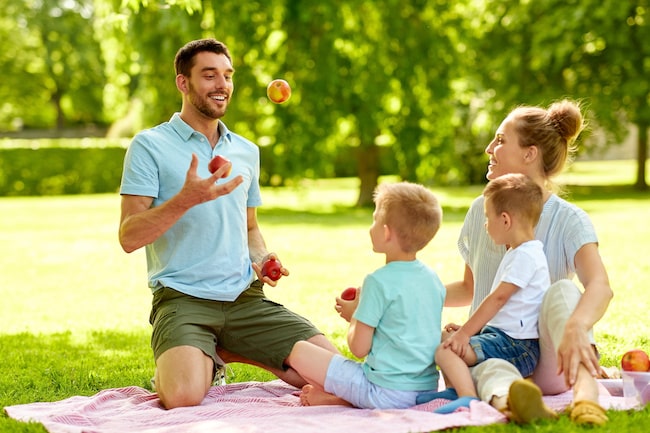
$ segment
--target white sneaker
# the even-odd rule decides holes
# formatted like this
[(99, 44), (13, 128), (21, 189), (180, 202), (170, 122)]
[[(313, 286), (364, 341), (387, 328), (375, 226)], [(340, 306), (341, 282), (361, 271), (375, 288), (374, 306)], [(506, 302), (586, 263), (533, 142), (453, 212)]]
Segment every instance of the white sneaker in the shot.
[(226, 377), (227, 372), (226, 369), (226, 365), (219, 365), (216, 370), (215, 377), (213, 381), (213, 386), (222, 386), (227, 384)]
[(215, 377), (213, 382), (213, 386), (223, 386), (227, 384), (227, 380), (234, 378), (234, 373), (232, 369), (226, 364), (222, 364), (217, 366)]

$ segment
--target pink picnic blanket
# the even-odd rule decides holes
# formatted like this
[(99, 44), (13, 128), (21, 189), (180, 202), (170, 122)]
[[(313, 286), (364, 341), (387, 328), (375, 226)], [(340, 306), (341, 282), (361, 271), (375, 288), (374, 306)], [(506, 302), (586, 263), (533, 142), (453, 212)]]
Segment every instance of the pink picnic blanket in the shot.
[[(433, 414), (432, 410), (448, 401), (440, 399), (405, 410), (370, 410), (333, 406), (304, 407), (300, 405), (299, 390), (279, 380), (267, 382), (246, 382), (212, 387), (200, 406), (167, 410), (163, 409), (156, 394), (139, 387), (130, 387), (104, 390), (93, 396), (76, 396), (57, 402), (42, 402), (5, 407), (5, 412), (12, 418), (25, 422), (34, 421), (42, 423), (50, 433), (76, 433), (173, 432), (198, 433), (202, 432), (239, 433), (270, 433), (296, 431), (307, 433), (366, 431), (394, 433), (425, 432), (464, 426), (473, 426), (507, 422), (503, 415), (484, 402), (472, 402), (470, 409), (461, 409), (449, 415)], [(610, 395), (603, 387), (600, 404), (609, 409), (628, 409), (629, 405), (623, 397)], [(561, 410), (571, 402), (571, 392), (543, 399), (552, 409)]]

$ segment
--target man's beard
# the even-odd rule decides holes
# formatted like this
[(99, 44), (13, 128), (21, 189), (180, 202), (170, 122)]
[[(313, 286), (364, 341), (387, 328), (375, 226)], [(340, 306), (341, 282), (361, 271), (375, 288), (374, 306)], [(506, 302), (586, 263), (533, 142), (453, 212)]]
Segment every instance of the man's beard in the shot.
[(225, 113), (225, 109), (218, 109), (212, 106), (208, 97), (204, 98), (200, 97), (198, 93), (194, 89), (190, 83), (189, 85), (189, 100), (192, 105), (201, 113), (205, 116), (211, 119), (218, 119), (222, 117)]

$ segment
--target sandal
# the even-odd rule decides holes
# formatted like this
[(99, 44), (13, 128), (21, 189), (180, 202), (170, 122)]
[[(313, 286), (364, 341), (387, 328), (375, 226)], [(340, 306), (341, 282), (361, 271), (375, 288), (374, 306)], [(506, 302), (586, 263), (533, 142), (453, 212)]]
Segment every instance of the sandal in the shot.
[(513, 382), (509, 388), (507, 408), (502, 411), (508, 418), (518, 423), (529, 423), (537, 420), (546, 419), (558, 419), (558, 414), (543, 402), (542, 393), (538, 386), (528, 380), (520, 379)]
[(581, 400), (570, 405), (567, 409), (571, 421), (577, 424), (588, 425), (604, 425), (608, 420), (605, 409), (601, 407), (598, 403), (588, 400)]

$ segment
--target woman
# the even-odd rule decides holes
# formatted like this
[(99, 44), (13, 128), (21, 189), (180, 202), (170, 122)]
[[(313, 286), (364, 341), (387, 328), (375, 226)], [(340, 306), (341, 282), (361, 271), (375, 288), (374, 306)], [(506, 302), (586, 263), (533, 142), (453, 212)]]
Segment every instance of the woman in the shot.
[[(536, 238), (542, 241), (549, 264), (552, 284), (545, 296), (539, 322), (541, 358), (532, 378), (535, 383), (525, 381), (511, 364), (499, 359), (488, 360), (471, 371), (480, 397), (516, 421), (527, 422), (542, 418), (556, 418), (556, 414), (542, 403), (542, 394), (557, 394), (573, 388), (573, 403), (570, 408), (570, 418), (578, 424), (604, 424), (607, 420), (604, 409), (598, 405), (598, 386), (595, 380), (600, 371), (591, 328), (604, 314), (613, 295), (605, 268), (599, 254), (597, 237), (592, 223), (584, 211), (557, 196), (553, 191), (552, 178), (561, 172), (575, 149), (574, 142), (583, 127), (583, 118), (579, 105), (566, 99), (547, 108), (525, 106), (514, 109), (501, 124), (486, 151), (490, 158), (486, 178), (491, 180), (508, 173), (521, 173), (530, 177), (544, 189), (544, 208), (535, 232)], [(463, 306), (472, 302), (472, 312), (488, 294), (498, 265), (507, 247), (495, 245), (486, 232), (482, 195), (474, 201), (466, 217), (458, 242), (460, 252), (466, 262), (464, 279), (447, 285), (446, 306)], [(572, 279), (576, 274), (584, 289), (582, 294)]]

